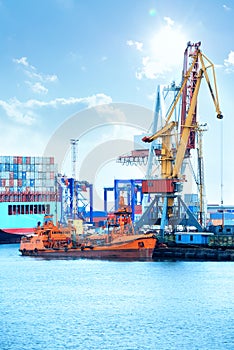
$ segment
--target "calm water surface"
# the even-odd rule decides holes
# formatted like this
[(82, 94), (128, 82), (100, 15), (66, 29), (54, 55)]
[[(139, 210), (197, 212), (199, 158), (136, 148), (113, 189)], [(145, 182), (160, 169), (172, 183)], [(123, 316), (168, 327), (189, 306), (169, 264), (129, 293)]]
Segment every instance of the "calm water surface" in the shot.
[(55, 350), (59, 349), (138, 350), (154, 349), (165, 350), (169, 349), (186, 350), (223, 350), (234, 349), (234, 262), (118, 262), (91, 260), (45, 260), (37, 258), (19, 256), (18, 245), (1, 245), (0, 250), (0, 350)]

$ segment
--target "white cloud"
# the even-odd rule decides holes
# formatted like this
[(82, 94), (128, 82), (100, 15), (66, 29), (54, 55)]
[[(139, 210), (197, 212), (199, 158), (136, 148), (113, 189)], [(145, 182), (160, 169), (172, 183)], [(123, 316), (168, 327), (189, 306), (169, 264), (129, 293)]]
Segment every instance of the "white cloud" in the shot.
[(30, 110), (26, 109), (22, 103), (21, 103), (16, 99), (12, 99), (8, 102), (7, 102), (0, 100), (0, 105), (4, 110), (8, 117), (15, 122), (19, 124), (29, 125), (33, 124), (34, 120), (34, 113)]
[[(145, 55), (141, 59), (141, 66), (137, 69), (135, 74), (137, 79), (140, 80), (144, 78), (149, 79), (156, 79), (159, 77), (163, 77), (166, 73), (170, 72), (174, 69), (178, 69), (181, 68), (183, 57), (183, 55), (187, 42), (184, 32), (180, 26), (175, 24), (175, 22), (169, 17), (164, 17), (165, 24), (160, 28), (152, 38), (152, 39), (148, 41), (148, 45), (144, 45), (144, 51)], [(128, 40), (127, 45), (136, 47), (136, 41)], [(141, 50), (142, 52), (143, 43), (141, 43)]]
[(26, 83), (31, 89), (34, 93), (47, 93), (48, 89), (44, 86), (43, 87), (42, 83), (52, 83), (57, 81), (58, 79), (57, 75), (53, 74), (49, 75), (41, 73), (38, 73), (36, 68), (32, 65), (29, 64), (27, 57), (22, 57), (18, 59), (13, 58), (13, 62), (19, 65), (19, 66), (23, 66), (23, 71), (24, 73), (32, 82), (27, 81)]
[(22, 64), (24, 66), (28, 67), (29, 65), (29, 63), (27, 61), (27, 57), (22, 57), (19, 59), (13, 59), (13, 63), (14, 62), (18, 64)]
[(227, 66), (232, 65), (234, 65), (234, 51), (230, 51), (230, 52), (227, 59), (224, 60), (224, 64)]
[(226, 72), (233, 72), (234, 70), (234, 51), (230, 51), (229, 55), (228, 53), (228, 58), (224, 60), (224, 64)]
[(48, 93), (48, 89), (39, 82), (38, 82), (34, 84), (29, 83), (31, 82), (27, 82), (29, 86), (30, 86), (32, 91), (35, 93), (42, 94), (46, 94)]
[(172, 27), (174, 25), (174, 21), (169, 17), (164, 17), (164, 19), (169, 27)]
[(132, 46), (136, 48), (138, 51), (142, 51), (143, 49), (143, 43), (138, 41), (129, 40), (126, 42), (128, 46)]
[(101, 93), (95, 95), (84, 97), (79, 98), (71, 97), (67, 99), (63, 98), (57, 98), (53, 100), (48, 101), (44, 101), (33, 99), (29, 100), (25, 102), (20, 102), (17, 98), (12, 99), (7, 102), (0, 99), (0, 105), (10, 119), (19, 124), (31, 125), (35, 122), (36, 118), (36, 109), (42, 108), (44, 107), (57, 108), (61, 106), (68, 106), (78, 104), (84, 105), (89, 108), (92, 107), (104, 104), (108, 104), (112, 102), (112, 98), (111, 97)]

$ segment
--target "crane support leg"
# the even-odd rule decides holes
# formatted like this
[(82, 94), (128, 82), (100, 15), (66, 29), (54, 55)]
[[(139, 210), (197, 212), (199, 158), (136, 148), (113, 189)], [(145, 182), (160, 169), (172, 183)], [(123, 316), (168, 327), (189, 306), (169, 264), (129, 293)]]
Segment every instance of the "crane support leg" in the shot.
[(167, 217), (168, 211), (168, 199), (166, 195), (164, 198), (162, 214), (160, 228), (160, 236), (163, 240), (164, 238), (164, 234), (165, 226), (167, 225), (168, 221)]

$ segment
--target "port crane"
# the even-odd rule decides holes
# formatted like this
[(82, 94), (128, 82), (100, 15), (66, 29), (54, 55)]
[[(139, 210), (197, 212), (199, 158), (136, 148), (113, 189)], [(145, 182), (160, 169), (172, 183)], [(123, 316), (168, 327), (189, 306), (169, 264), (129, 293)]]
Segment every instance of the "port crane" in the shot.
[[(201, 42), (193, 44), (189, 42), (185, 51), (185, 55), (182, 82), (181, 88), (178, 92), (166, 118), (164, 126), (149, 137), (145, 136), (142, 140), (149, 143), (161, 137), (162, 144), (160, 157), (161, 167), (161, 179), (144, 180), (143, 188), (143, 192), (148, 193), (158, 193), (162, 196), (163, 206), (161, 222), (161, 232), (163, 235), (165, 227), (168, 223), (169, 219), (175, 217), (174, 208), (174, 201), (182, 190), (183, 183), (185, 179), (183, 172), (183, 160), (190, 157), (190, 150), (195, 147), (195, 136), (198, 131), (199, 127), (196, 116), (197, 112), (197, 101), (200, 89), (202, 79), (205, 78), (209, 90), (214, 104), (218, 119), (222, 119), (223, 115), (220, 109), (218, 95), (214, 65), (207, 56), (204, 55), (200, 49)], [(172, 116), (180, 100), (182, 100), (182, 105), (180, 123), (172, 121)], [(211, 80), (208, 73), (211, 69), (213, 79)], [(187, 68), (189, 56), (191, 59), (191, 64)], [(175, 146), (172, 142), (173, 136), (175, 140)]]

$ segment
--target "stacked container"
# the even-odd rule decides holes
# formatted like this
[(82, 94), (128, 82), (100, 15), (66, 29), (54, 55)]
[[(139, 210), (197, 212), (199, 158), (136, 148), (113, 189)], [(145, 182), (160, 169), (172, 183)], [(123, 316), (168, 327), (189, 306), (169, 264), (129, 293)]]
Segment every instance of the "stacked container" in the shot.
[(56, 193), (56, 183), (57, 165), (54, 164), (54, 157), (39, 157), (5, 156), (0, 156), (0, 192), (3, 193), (15, 192), (20, 193), (37, 193), (41, 194), (50, 193)]

